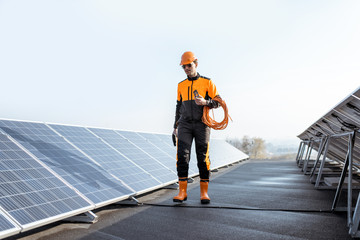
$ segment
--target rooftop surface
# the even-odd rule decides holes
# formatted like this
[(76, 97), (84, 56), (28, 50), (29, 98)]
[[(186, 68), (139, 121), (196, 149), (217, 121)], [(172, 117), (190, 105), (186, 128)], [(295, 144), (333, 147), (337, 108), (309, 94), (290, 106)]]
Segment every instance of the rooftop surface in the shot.
[[(346, 222), (346, 213), (330, 213), (335, 190), (316, 190), (309, 180), (308, 176), (303, 175), (294, 160), (249, 160), (221, 170), (213, 174), (209, 186), (209, 194), (212, 202), (208, 205), (201, 205), (199, 198), (199, 179), (195, 178), (193, 183), (189, 184), (188, 193), (188, 200), (182, 204), (174, 204), (171, 198), (177, 194), (177, 190), (167, 189), (161, 189), (137, 198), (142, 205), (135, 206), (112, 205), (94, 211), (99, 218), (98, 222), (94, 224), (74, 223), (59, 222), (9, 238), (14, 239), (28, 240), (38, 239), (67, 240), (71, 239), (96, 240), (103, 239), (110, 240), (133, 239), (351, 239)], [(346, 197), (345, 193), (337, 206), (345, 206)]]

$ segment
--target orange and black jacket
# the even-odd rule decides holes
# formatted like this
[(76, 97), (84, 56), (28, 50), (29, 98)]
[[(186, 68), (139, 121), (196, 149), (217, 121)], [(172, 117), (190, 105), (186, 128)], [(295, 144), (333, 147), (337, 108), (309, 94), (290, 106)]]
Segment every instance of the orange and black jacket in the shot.
[(215, 108), (219, 107), (219, 103), (211, 99), (218, 95), (219, 95), (215, 85), (210, 78), (205, 77), (198, 74), (196, 77), (190, 78), (190, 77), (182, 81), (178, 84), (177, 95), (176, 115), (175, 118), (174, 128), (178, 128), (177, 127), (179, 123), (184, 122), (201, 121), (203, 113), (203, 106), (197, 105), (195, 101), (194, 91), (197, 90), (200, 95), (205, 98), (208, 102), (207, 106), (211, 108)]

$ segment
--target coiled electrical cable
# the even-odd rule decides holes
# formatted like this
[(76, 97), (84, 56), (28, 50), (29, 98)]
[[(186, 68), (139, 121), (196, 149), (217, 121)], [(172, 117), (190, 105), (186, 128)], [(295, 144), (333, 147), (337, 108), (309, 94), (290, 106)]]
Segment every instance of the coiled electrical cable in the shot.
[(224, 111), (224, 119), (220, 122), (215, 121), (215, 119), (210, 117), (209, 114), (209, 110), (211, 109), (207, 106), (204, 106), (202, 121), (208, 126), (216, 130), (222, 130), (226, 128), (228, 124), (228, 119), (232, 120), (228, 113), (228, 109), (226, 104), (224, 100), (219, 96), (216, 96), (212, 99), (218, 102), (223, 109)]

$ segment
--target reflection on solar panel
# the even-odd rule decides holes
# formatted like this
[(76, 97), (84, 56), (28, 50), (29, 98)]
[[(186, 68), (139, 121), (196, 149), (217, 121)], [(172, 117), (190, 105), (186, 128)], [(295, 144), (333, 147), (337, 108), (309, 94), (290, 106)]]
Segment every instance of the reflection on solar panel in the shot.
[(21, 229), (20, 227), (16, 225), (17, 224), (10, 219), (10, 218), (6, 216), (4, 212), (0, 210), (0, 238), (4, 238), (15, 234), (19, 233)]
[(25, 228), (33, 227), (39, 221), (44, 221), (50, 218), (55, 218), (67, 213), (69, 216), (74, 215), (73, 210), (78, 214), (85, 211), (83, 210), (93, 208), (88, 202), (28, 154), (6, 136), (0, 133), (0, 206)]
[[(310, 172), (311, 180), (315, 182), (315, 188), (326, 187), (322, 185), (325, 164), (332, 160), (338, 164), (336, 166), (343, 168), (341, 174), (336, 177), (340, 177), (333, 203), (332, 209), (335, 210), (342, 191), (341, 190), (345, 180), (345, 176), (348, 175), (348, 226), (350, 226), (350, 234), (354, 237), (360, 237), (360, 231), (358, 231), (360, 212), (360, 202), (357, 203), (354, 214), (352, 214), (352, 191), (353, 177), (360, 181), (360, 139), (359, 135), (360, 123), (360, 87), (332, 109), (298, 136), (302, 141), (300, 144), (296, 160), (299, 165), (303, 170), (307, 174), (309, 166), (311, 168)], [(318, 152), (316, 159), (313, 163), (310, 160), (312, 149)], [(354, 174), (346, 174), (351, 171)]]
[(108, 132), (112, 132), (117, 135), (114, 131), (101, 129), (92, 129), (92, 131), (82, 127), (78, 127), (58, 125), (50, 125), (58, 132), (69, 140), (81, 150), (95, 161), (102, 167), (113, 175), (115, 176), (136, 192), (137, 192), (156, 186), (161, 183), (148, 174), (142, 169), (129, 160), (101, 138), (103, 134), (108, 135)]
[(62, 177), (79, 191), (91, 200), (94, 204), (103, 204), (116, 198), (122, 197), (131, 191), (124, 186), (101, 167), (95, 164), (62, 137), (57, 134), (51, 129), (44, 124), (40, 123), (0, 120), (0, 129), (1, 129), (20, 143), (40, 160)]

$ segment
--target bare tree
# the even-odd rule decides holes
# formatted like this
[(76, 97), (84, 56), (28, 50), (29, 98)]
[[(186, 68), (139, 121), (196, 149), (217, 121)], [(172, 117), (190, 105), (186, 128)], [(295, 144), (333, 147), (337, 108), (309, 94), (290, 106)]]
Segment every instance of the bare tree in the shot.
[(249, 155), (250, 158), (257, 159), (262, 159), (267, 158), (267, 154), (265, 141), (261, 138), (257, 137), (250, 138), (250, 137), (246, 135), (242, 138), (241, 142), (238, 138), (229, 139), (231, 138), (226, 139), (227, 143), (228, 142), (245, 153), (245, 154)]
[(249, 136), (245, 135), (245, 137), (244, 135), (241, 142), (241, 146), (240, 150), (241, 150), (248, 155), (251, 153), (253, 145), (253, 141)]
[(250, 155), (251, 158), (256, 159), (263, 159), (267, 157), (266, 150), (265, 140), (262, 140), (264, 139), (257, 137), (255, 137), (251, 140), (253, 140), (253, 143)]

